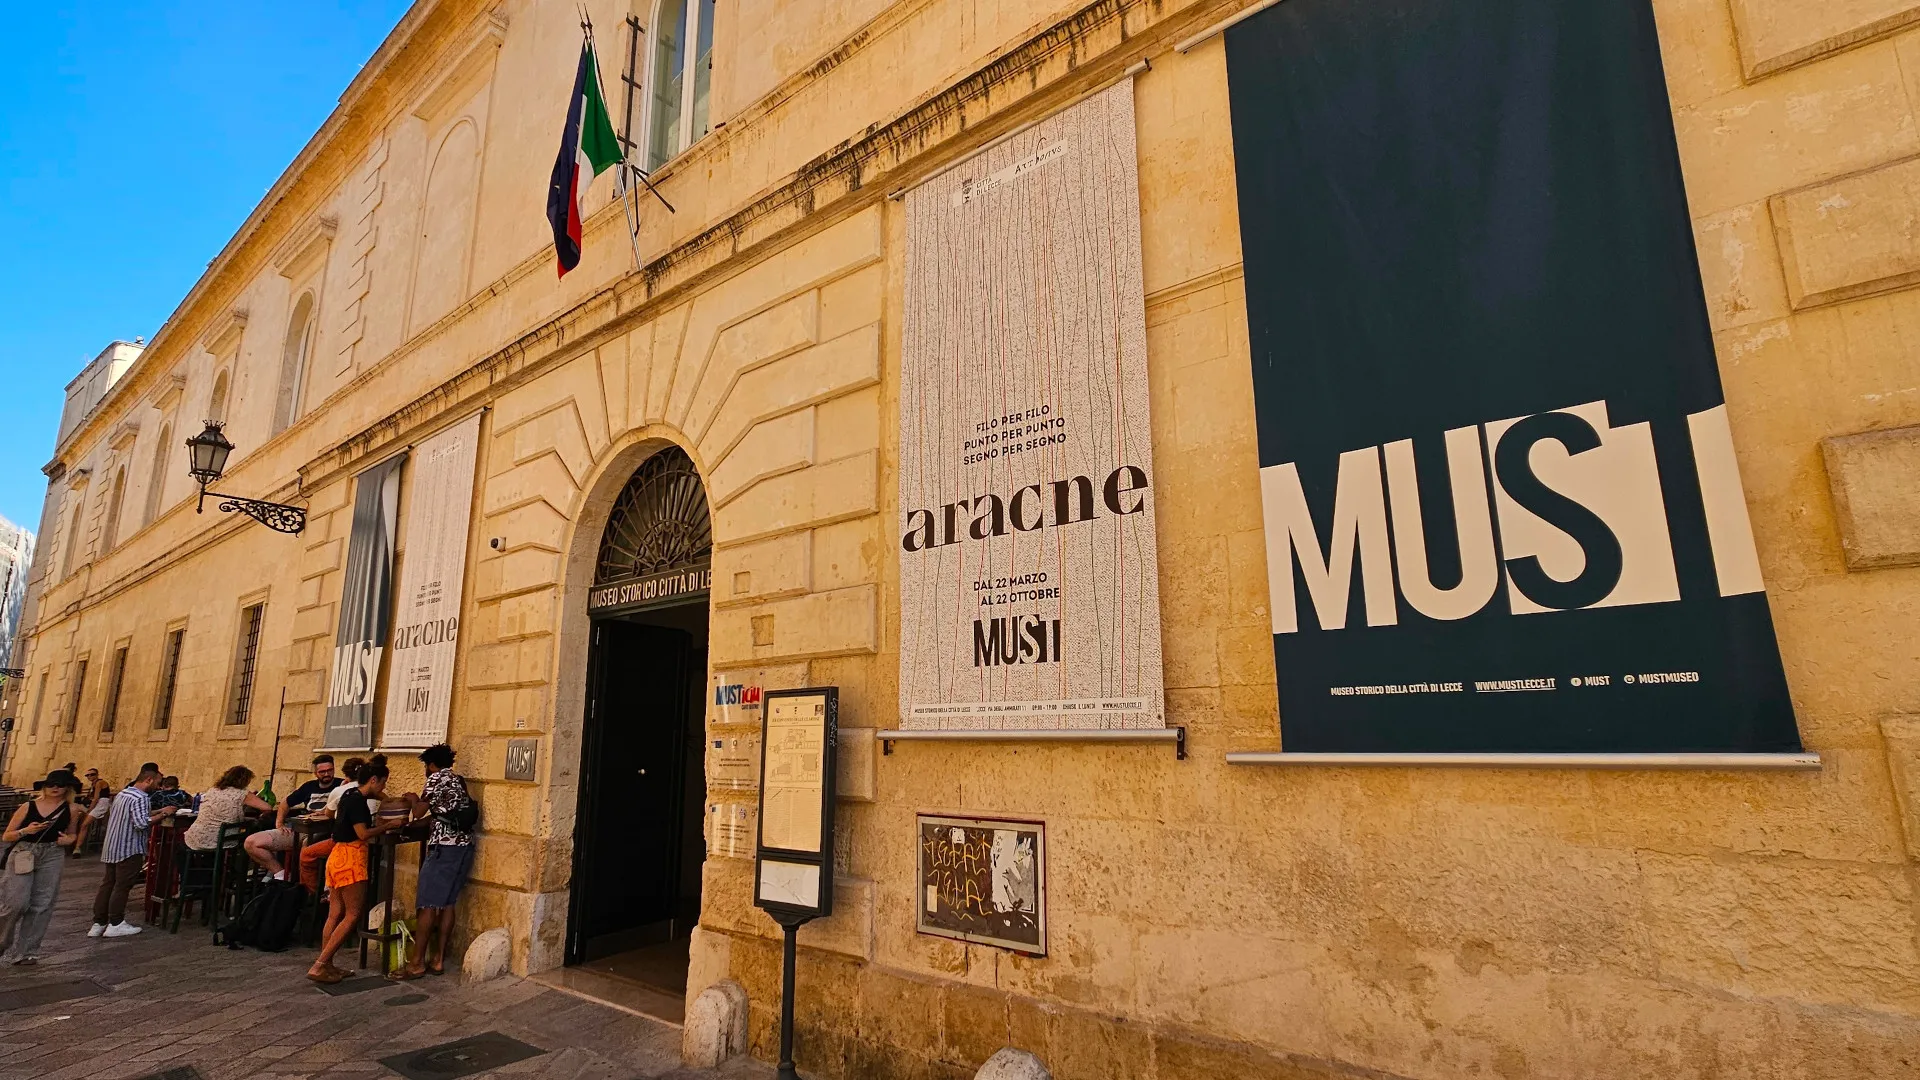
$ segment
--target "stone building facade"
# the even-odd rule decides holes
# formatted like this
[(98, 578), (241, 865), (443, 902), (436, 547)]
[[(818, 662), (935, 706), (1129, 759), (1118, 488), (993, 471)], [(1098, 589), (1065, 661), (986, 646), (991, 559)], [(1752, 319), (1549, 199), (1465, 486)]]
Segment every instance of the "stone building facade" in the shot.
[[(1920, 1052), (1920, 495), (1919, 247), (1908, 227), (1920, 153), (1920, 5), (1652, 0), (1714, 342), (1800, 734), (1821, 765), (1813, 772), (1241, 767), (1227, 753), (1275, 748), (1278, 717), (1225, 58), (1219, 37), (1176, 47), (1251, 5), (1241, 0), (867, 0), (693, 4), (589, 0), (618, 112), (626, 18), (712, 45), (692, 87), (637, 79), (662, 129), (653, 181), (675, 210), (641, 200), (637, 239), (606, 175), (589, 190), (581, 267), (558, 281), (542, 206), (580, 39), (570, 4), (420, 0), (345, 92), (337, 109), (105, 398), (61, 430), (25, 625), (20, 723), (4, 773), (15, 784), (71, 758), (118, 778), (152, 758), (198, 789), (235, 761), (287, 775), (321, 744), (359, 471), (483, 409), (449, 735), (483, 803), (483, 834), (461, 932), (507, 929), (516, 973), (553, 973), (573, 957), (576, 813), (591, 768), (588, 592), (609, 521), (636, 471), (669, 447), (685, 452), (707, 491), (712, 550), (702, 672), (765, 670), (768, 686), (837, 685), (841, 722), (835, 914), (800, 932), (800, 1065), (817, 1076), (965, 1076), (1002, 1045), (1031, 1050), (1059, 1077), (1882, 1077), (1910, 1073)], [(1134, 83), (1167, 715), (1187, 745), (919, 743), (883, 755), (871, 732), (899, 726), (898, 428), (905, 227), (896, 192), (1135, 69)], [(915, 816), (924, 812), (1043, 821), (1048, 830), (1052, 947), (1043, 958), (916, 933)], [(752, 1052), (772, 1056), (779, 991), (779, 931), (753, 904), (752, 861), (709, 855), (700, 866), (685, 995), (731, 978), (747, 991)], [(220, 489), (307, 508), (297, 537), (195, 504), (181, 443), (211, 417), (237, 446)], [(533, 739), (533, 777), (508, 780), (509, 745)]]

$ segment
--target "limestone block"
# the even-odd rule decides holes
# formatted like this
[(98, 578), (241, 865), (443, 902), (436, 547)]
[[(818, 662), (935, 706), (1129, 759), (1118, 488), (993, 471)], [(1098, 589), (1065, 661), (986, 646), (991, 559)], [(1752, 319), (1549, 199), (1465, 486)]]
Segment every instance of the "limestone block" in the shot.
[[(758, 605), (716, 611), (712, 617), (711, 652), (715, 665), (875, 652), (878, 644), (878, 587), (870, 585), (802, 596)], [(763, 635), (771, 643), (755, 646), (753, 619), (771, 617), (771, 632)]]
[(1904, 715), (1882, 719), (1881, 725), (1907, 852), (1910, 859), (1920, 859), (1920, 716)]
[(721, 457), (748, 432), (753, 424), (879, 382), (880, 342), (878, 325), (874, 323), (742, 375), (706, 429), (696, 441), (703, 457), (710, 461)]
[(1920, 158), (1911, 158), (1870, 171), (1776, 196), (1770, 202), (1793, 306), (1799, 309), (1920, 284)]
[(1698, 215), (1712, 214), (1851, 171), (1873, 166), (1920, 151), (1920, 137), (1908, 105), (1901, 59), (1893, 42), (1870, 45), (1676, 111), (1675, 125), (1691, 211)]
[(483, 540), (501, 538), (501, 552), (510, 552), (530, 546), (556, 551), (564, 551), (567, 532), (570, 524), (563, 512), (546, 502), (533, 502), (515, 508), (505, 513), (486, 518), (482, 526)]
[(299, 562), (299, 576), (305, 578), (317, 576), (340, 568), (345, 545), (345, 540), (335, 539), (308, 547), (301, 555)]
[(1848, 569), (1857, 571), (1920, 564), (1920, 426), (1833, 437), (1823, 440), (1822, 447)]
[(569, 399), (502, 434), (502, 440), (510, 439), (512, 460), (517, 464), (531, 460), (543, 453), (551, 452), (559, 456), (573, 477), (578, 478), (590, 474), (594, 456), (577, 403)]
[(875, 881), (836, 874), (834, 885), (834, 911), (829, 917), (812, 921), (801, 928), (797, 939), (800, 945), (870, 961), (874, 956)]
[(871, 802), (875, 799), (875, 756), (876, 740), (873, 734), (875, 729), (866, 727), (842, 727), (840, 731), (836, 754), (838, 795), (843, 800)]
[(690, 398), (682, 429), (703, 430), (740, 375), (747, 370), (776, 360), (818, 342), (818, 292), (807, 291), (718, 332), (710, 356), (698, 357), (682, 354), (681, 361), (700, 382)]
[(1008, 1047), (1001, 1049), (985, 1062), (975, 1074), (975, 1080), (1052, 1080), (1052, 1075), (1041, 1060), (1029, 1052)]
[[(668, 396), (677, 370), (679, 352), (693, 306), (691, 300), (663, 314), (650, 325), (650, 343), (644, 347), (637, 344), (630, 344), (630, 356), (644, 358), (646, 363), (645, 382), (635, 381), (634, 401), (629, 406), (634, 426), (664, 419)], [(637, 391), (642, 385), (646, 391), (643, 395)]]
[(721, 507), (744, 494), (760, 481), (806, 467), (815, 461), (815, 411), (809, 408), (757, 424), (718, 461), (710, 463), (707, 485), (712, 506)]
[(483, 514), (492, 515), (542, 500), (563, 513), (572, 505), (576, 490), (573, 474), (556, 453), (545, 453), (487, 481)]
[(476, 936), (469, 945), (461, 963), (461, 977), (463, 985), (475, 985), (499, 977), (507, 972), (511, 958), (512, 940), (505, 928), (496, 927)]
[(715, 604), (721, 606), (777, 598), (805, 593), (812, 588), (811, 577), (813, 532), (799, 532), (720, 550), (716, 555), (714, 583)]
[(337, 628), (334, 615), (334, 605), (330, 603), (304, 608), (296, 612), (291, 631), (291, 637), (296, 640), (333, 635)]
[(1689, 106), (1743, 85), (1743, 68), (1726, 0), (1663, 0), (1653, 6), (1670, 103), (1673, 108)]
[(714, 1069), (731, 1057), (749, 1052), (747, 1042), (749, 1009), (746, 990), (730, 978), (710, 985), (697, 995), (687, 1009), (683, 1028), (682, 1059), (689, 1066)]
[(1806, 3), (1799, 0), (1733, 0), (1732, 10), (1746, 74), (1750, 78), (1758, 78), (1880, 36), (1892, 33), (1920, 21), (1920, 4), (1912, 0), (1822, 0), (1818, 3)]
[(529, 547), (508, 553), (500, 560), (499, 577), (495, 591), (486, 594), (492, 596), (515, 593), (557, 584), (562, 576), (560, 555), (552, 551)]
[(819, 293), (819, 332), (822, 339), (827, 339), (880, 320), (885, 298), (886, 265), (876, 264), (822, 286)]
[(1694, 223), (1698, 256), (1711, 325), (1715, 331), (1789, 315), (1790, 306), (1775, 247), (1773, 220), (1765, 203), (1753, 203), (1702, 218)]
[(812, 531), (812, 580), (814, 588), (823, 591), (880, 581), (881, 561), (896, 549), (881, 540), (882, 517), (872, 516), (821, 527)]
[(1911, 1012), (1920, 1007), (1920, 987), (1911, 976), (1920, 965), (1916, 952), (1912, 888), (1903, 868), (1783, 858), (1737, 860), (1673, 856), (1642, 852), (1649, 936), (1663, 978), (1687, 980), (1739, 994), (1790, 995), (1803, 1001)]
[(878, 508), (878, 455), (867, 453), (775, 477), (756, 485), (754, 498), (736, 501), (714, 513), (714, 538), (716, 546), (739, 543), (794, 530), (874, 514)]
[[(554, 628), (555, 606), (552, 593), (548, 590), (509, 596), (497, 606), (498, 624), (495, 636), (502, 639), (537, 634), (551, 633)], [(477, 632), (474, 637), (481, 640), (487, 639)]]
[(880, 425), (882, 412), (878, 387), (870, 387), (823, 403), (816, 408), (815, 448), (817, 460), (830, 460), (880, 448)]
[(285, 679), (286, 699), (287, 704), (310, 704), (322, 702), (325, 697), (325, 686), (324, 673), (317, 671), (289, 672)]

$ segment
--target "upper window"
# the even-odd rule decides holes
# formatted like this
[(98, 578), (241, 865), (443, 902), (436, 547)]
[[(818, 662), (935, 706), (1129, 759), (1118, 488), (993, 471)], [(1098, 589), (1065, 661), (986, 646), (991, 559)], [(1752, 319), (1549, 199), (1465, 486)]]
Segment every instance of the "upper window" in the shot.
[(237, 642), (230, 705), (225, 719), (229, 725), (241, 725), (248, 722), (254, 686), (264, 611), (264, 604), (254, 604), (243, 609), (240, 618), (240, 629)]
[(207, 408), (206, 420), (210, 422), (225, 422), (229, 392), (229, 380), (227, 371), (223, 370), (217, 374)]
[(143, 525), (150, 524), (156, 518), (162, 503), (167, 473), (167, 465), (172, 447), (172, 429), (170, 423), (162, 426), (154, 454), (151, 473), (145, 497), (145, 505), (142, 519)]
[(123, 465), (118, 468), (112, 481), (106, 517), (102, 530), (100, 545), (103, 554), (112, 550), (118, 541), (119, 524), (126, 482), (126, 469)]
[(655, 170), (710, 131), (709, 113), (715, 0), (659, 0), (654, 11), (647, 86), (646, 170)]
[(300, 296), (293, 309), (283, 346), (281, 377), (272, 429), (275, 434), (289, 426), (300, 414), (304, 387), (314, 335), (313, 293), (309, 290)]

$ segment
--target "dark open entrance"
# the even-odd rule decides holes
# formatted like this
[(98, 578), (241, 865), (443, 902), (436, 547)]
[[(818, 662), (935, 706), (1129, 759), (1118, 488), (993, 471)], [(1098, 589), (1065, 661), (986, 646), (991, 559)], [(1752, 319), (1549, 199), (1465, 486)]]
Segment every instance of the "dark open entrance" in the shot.
[(690, 459), (676, 448), (647, 459), (617, 499), (602, 544), (588, 606), (592, 621), (566, 964), (677, 998), (685, 992), (690, 934), (698, 922), (704, 845), (704, 708), (707, 660), (711, 535), (704, 489)]

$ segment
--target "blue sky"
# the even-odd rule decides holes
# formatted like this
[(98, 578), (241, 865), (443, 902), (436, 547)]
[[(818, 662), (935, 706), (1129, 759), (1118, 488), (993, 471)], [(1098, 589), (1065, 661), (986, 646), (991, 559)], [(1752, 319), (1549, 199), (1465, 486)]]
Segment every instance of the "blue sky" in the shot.
[(129, 0), (115, 3), (11, 5), (0, 41), (0, 515), (36, 530), (46, 484), (38, 469), (50, 458), (66, 382), (111, 339), (153, 335), (269, 187), (329, 114), (339, 95), (408, 7), (408, 0), (255, 0)]

